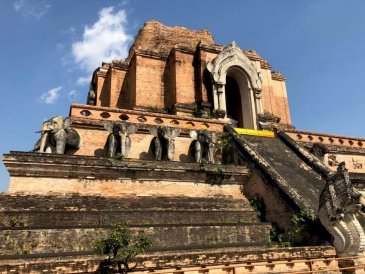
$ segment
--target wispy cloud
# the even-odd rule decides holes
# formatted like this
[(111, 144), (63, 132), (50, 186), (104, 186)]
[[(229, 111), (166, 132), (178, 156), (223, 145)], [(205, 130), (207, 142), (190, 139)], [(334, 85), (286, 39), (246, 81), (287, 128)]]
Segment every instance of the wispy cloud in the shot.
[(127, 56), (129, 44), (132, 38), (127, 32), (126, 26), (127, 22), (126, 12), (122, 9), (118, 10), (114, 10), (114, 7), (107, 7), (99, 11), (99, 18), (93, 25), (85, 27), (82, 40), (72, 44), (72, 53), (75, 63), (79, 65), (82, 70), (90, 72), (97, 67), (103, 62), (109, 62), (115, 59), (123, 59)]
[(42, 18), (48, 11), (51, 7), (50, 3), (49, 2), (38, 0), (39, 1), (29, 0), (18, 0), (14, 2), (13, 6), (16, 12), (19, 12), (22, 16), (27, 17), (34, 17), (38, 19), (38, 20)]
[(78, 99), (79, 95), (77, 91), (76, 90), (72, 90), (68, 92), (67, 95), (67, 96), (70, 101), (74, 101)]
[(84, 86), (90, 83), (90, 81), (91, 77), (79, 77), (77, 80), (77, 85)]
[(48, 104), (52, 104), (56, 103), (56, 102), (60, 97), (60, 91), (62, 90), (62, 86), (57, 86), (59, 87), (53, 88), (43, 93), (40, 97), (40, 101), (43, 103)]

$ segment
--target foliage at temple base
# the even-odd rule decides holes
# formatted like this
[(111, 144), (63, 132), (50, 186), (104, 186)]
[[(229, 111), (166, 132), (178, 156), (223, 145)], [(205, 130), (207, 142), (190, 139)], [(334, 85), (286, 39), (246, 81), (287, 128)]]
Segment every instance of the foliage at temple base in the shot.
[(109, 256), (101, 262), (97, 273), (114, 273), (115, 269), (119, 273), (127, 273), (137, 267), (137, 263), (136, 256), (150, 249), (152, 243), (150, 239), (143, 231), (136, 234), (124, 223), (115, 225), (109, 235), (97, 240), (93, 244), (93, 249), (99, 254)]

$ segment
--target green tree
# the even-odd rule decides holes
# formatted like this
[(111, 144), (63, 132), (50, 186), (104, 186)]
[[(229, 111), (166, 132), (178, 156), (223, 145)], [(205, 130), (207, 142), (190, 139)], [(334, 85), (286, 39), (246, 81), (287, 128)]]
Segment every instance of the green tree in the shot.
[(137, 265), (136, 257), (137, 255), (150, 249), (151, 245), (151, 240), (143, 231), (138, 233), (133, 233), (125, 222), (121, 224), (115, 225), (109, 235), (97, 240), (93, 244), (93, 249), (98, 253), (102, 255), (107, 255), (108, 259), (102, 261), (99, 269), (101, 273), (111, 273), (116, 266), (119, 273), (126, 273), (134, 269)]

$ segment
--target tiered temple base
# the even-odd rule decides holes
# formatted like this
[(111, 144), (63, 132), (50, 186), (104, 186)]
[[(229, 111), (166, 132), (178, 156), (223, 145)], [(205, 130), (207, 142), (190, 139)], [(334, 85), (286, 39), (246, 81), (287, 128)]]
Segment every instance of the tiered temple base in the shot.
[[(150, 252), (139, 257), (143, 262), (138, 271), (165, 269), (172, 272), (177, 268), (185, 267), (221, 265), (244, 262), (248, 264), (246, 268), (249, 272), (262, 271), (263, 265), (267, 272), (286, 269), (304, 270), (313, 269), (312, 263), (305, 260), (318, 259), (320, 267), (337, 266), (337, 262), (325, 259), (335, 257), (335, 249), (328, 247), (319, 247), (284, 249), (269, 249), (271, 224), (259, 222), (258, 213), (250, 204), (242, 187), (250, 177), (248, 169), (243, 166), (198, 164), (192, 163), (127, 160), (122, 161), (106, 158), (15, 152), (4, 155), (4, 162), (11, 176), (9, 192), (0, 195), (0, 272), (37, 273), (41, 272), (58, 273), (84, 273), (96, 271), (101, 258), (92, 252), (92, 242), (105, 233), (114, 224), (125, 222), (135, 231), (143, 230), (152, 238), (153, 246)], [(262, 265), (252, 265), (261, 261)], [(28, 192), (20, 192), (26, 188)]]
[[(257, 213), (252, 207), (242, 191), (242, 184), (248, 179), (248, 170), (243, 167), (216, 165), (202, 165), (191, 163), (140, 161), (121, 161), (105, 158), (14, 152), (3, 157), (11, 177), (9, 192), (0, 196), (0, 253), (7, 258), (21, 254), (43, 258), (51, 256), (79, 256), (92, 254), (92, 242), (107, 231), (113, 224), (127, 222), (135, 231), (144, 230), (151, 238), (153, 242), (152, 252), (171, 252), (175, 254), (185, 251), (199, 250), (198, 254), (203, 254), (205, 250), (220, 249), (231, 250), (251, 250), (265, 247), (269, 237), (270, 224), (260, 222), (257, 217)], [(27, 193), (18, 192), (22, 189), (28, 189)]]

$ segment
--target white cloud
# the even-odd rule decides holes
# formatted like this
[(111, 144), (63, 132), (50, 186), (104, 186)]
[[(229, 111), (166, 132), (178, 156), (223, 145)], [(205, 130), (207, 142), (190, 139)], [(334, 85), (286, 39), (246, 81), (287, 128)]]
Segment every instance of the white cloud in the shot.
[(83, 86), (89, 84), (90, 82), (90, 77), (79, 77), (77, 80), (77, 85)]
[(56, 103), (56, 102), (60, 97), (60, 91), (62, 90), (62, 86), (57, 86), (59, 87), (53, 88), (45, 92), (40, 96), (40, 101), (43, 103), (48, 104), (52, 104)]
[(14, 2), (13, 6), (16, 12), (19, 12), (22, 16), (27, 17), (34, 17), (38, 19), (38, 20), (46, 14), (51, 7), (51, 6), (48, 1), (42, 0), (44, 1), (37, 0), (39, 1), (31, 0), (18, 0)]
[(77, 91), (76, 90), (72, 90), (68, 92), (67, 96), (70, 101), (76, 101), (74, 100), (78, 99), (79, 95)]
[(83, 39), (72, 44), (72, 54), (76, 63), (84, 70), (90, 72), (97, 67), (101, 65), (102, 62), (109, 62), (115, 59), (123, 59), (127, 56), (129, 44), (132, 37), (128, 34), (126, 29), (127, 19), (124, 9), (116, 10), (112, 7), (107, 7), (99, 11), (99, 18), (93, 25), (84, 27)]

